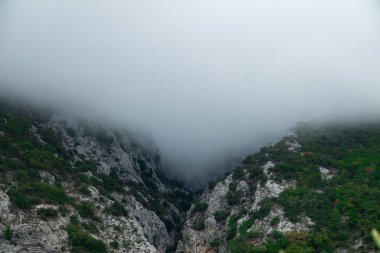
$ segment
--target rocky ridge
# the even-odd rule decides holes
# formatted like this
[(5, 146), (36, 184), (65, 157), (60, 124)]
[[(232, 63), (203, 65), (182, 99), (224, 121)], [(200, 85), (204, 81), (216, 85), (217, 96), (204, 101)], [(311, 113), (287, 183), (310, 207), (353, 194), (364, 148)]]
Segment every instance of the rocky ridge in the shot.
[[(224, 253), (267, 252), (328, 252), (376, 252), (369, 236), (370, 229), (378, 223), (380, 217), (374, 218), (375, 212), (379, 216), (380, 202), (376, 194), (380, 193), (378, 186), (379, 180), (378, 176), (371, 177), (374, 170), (380, 170), (368, 165), (376, 163), (379, 147), (379, 126), (375, 124), (362, 125), (326, 126), (322, 128), (315, 128), (307, 124), (300, 124), (294, 131), (275, 144), (271, 144), (261, 149), (258, 153), (248, 156), (239, 167), (203, 192), (200, 198), (190, 209), (182, 232), (182, 239), (177, 248), (177, 253), (208, 253), (217, 252)], [(353, 204), (350, 196), (354, 181), (356, 190), (364, 195)], [(367, 225), (360, 228), (358, 215), (366, 219)], [(372, 192), (366, 204), (361, 203), (367, 198), (368, 191)], [(371, 184), (362, 186), (363, 182), (371, 182)], [(357, 207), (363, 208), (358, 214)], [(373, 218), (368, 218), (369, 212)], [(373, 152), (374, 156), (368, 155)], [(372, 187), (370, 191), (367, 187)]]
[[(165, 177), (161, 171), (158, 151), (144, 147), (133, 139), (127, 132), (114, 129), (73, 117), (54, 114), (41, 115), (25, 109), (17, 110), (3, 106), (0, 117), (3, 144), (9, 139), (24, 139), (31, 142), (33, 147), (23, 148), (21, 143), (14, 144), (19, 149), (11, 160), (19, 162), (21, 167), (13, 170), (4, 147), (0, 150), (3, 157), (0, 166), (2, 178), (0, 192), (0, 231), (5, 231), (8, 227), (12, 232), (11, 238), (0, 235), (0, 253), (21, 252), (66, 252), (75, 251), (74, 243), (67, 228), (71, 225), (99, 241), (114, 252), (166, 252), (175, 246), (184, 210), (191, 200), (191, 194), (179, 184)], [(24, 187), (56, 187), (62, 189), (66, 204), (42, 196), (31, 205), (26, 207), (17, 202), (17, 197), (23, 197), (17, 189)], [(29, 173), (32, 158), (24, 159), (24, 155), (29, 153), (39, 159), (39, 155), (53, 156), (59, 166), (69, 166), (73, 172), (63, 172), (52, 163), (44, 169), (36, 169), (36, 181), (29, 185), (27, 181), (17, 181), (18, 174)], [(29, 125), (23, 132), (13, 134), (24, 121)], [(105, 252), (103, 244), (90, 252)], [(47, 209), (53, 217), (42, 217), (41, 213)], [(28, 189), (27, 191), (39, 191), (36, 189)], [(12, 122), (16, 126), (9, 126)]]
[(372, 227), (380, 228), (380, 179), (379, 175), (380, 125), (375, 123), (360, 125), (329, 125), (317, 128), (309, 124), (299, 124), (293, 132), (278, 142), (264, 147), (258, 152), (249, 156), (234, 170), (210, 185), (194, 203), (192, 194), (179, 183), (166, 177), (162, 170), (157, 149), (140, 144), (126, 132), (79, 118), (60, 114), (38, 112), (1, 105), (0, 110), (0, 224), (0, 253), (94, 252), (98, 253), (115, 252), (239, 253), (274, 252), (375, 252), (368, 233)]

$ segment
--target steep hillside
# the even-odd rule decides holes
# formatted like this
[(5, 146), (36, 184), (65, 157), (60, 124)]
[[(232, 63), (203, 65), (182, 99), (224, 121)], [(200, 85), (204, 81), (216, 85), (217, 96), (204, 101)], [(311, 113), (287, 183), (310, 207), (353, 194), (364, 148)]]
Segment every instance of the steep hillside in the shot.
[(267, 252), (274, 253), (283, 250), (289, 252), (374, 252), (373, 244), (369, 236), (370, 229), (374, 227), (380, 228), (380, 124), (346, 125), (337, 125), (314, 127), (310, 124), (301, 124), (295, 127), (294, 132), (276, 144), (264, 147), (257, 153), (246, 158), (241, 166), (215, 184), (211, 184), (188, 213), (183, 235), (177, 251), (189, 253), (222, 252), (240, 253)]
[(227, 253), (284, 252), (375, 252), (368, 232), (374, 227), (380, 229), (380, 124), (332, 125), (317, 126), (310, 124), (299, 124), (294, 131), (276, 144), (264, 147), (257, 153), (247, 157), (240, 166), (220, 180), (211, 183), (193, 205), (193, 195), (180, 184), (165, 177), (160, 165), (160, 156), (155, 148), (146, 147), (135, 140), (127, 132), (106, 127), (87, 120), (60, 114), (46, 113), (0, 104), (0, 253), (22, 252), (27, 253), (65, 252), (82, 253), (128, 252)]
[(60, 115), (36, 113), (30, 110), (18, 109), (1, 104), (0, 109), (0, 232), (0, 253), (23, 252), (32, 252), (36, 253), (51, 252), (168, 252), (175, 248), (184, 213), (191, 206), (192, 196), (181, 185), (165, 177), (160, 167), (160, 157), (156, 150), (145, 148), (135, 141), (125, 132), (107, 128), (84, 120)]

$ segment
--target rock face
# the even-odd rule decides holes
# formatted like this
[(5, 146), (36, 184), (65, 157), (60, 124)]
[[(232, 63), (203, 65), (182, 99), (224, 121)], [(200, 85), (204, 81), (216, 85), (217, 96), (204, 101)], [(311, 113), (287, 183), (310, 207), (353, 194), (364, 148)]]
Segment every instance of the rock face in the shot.
[[(249, 187), (247, 181), (234, 179), (232, 174), (216, 184), (214, 188), (203, 193), (199, 201), (208, 205), (207, 211), (199, 212), (194, 215), (188, 214), (186, 222), (182, 231), (184, 240), (178, 245), (177, 252), (194, 253), (202, 253), (211, 252), (211, 250), (216, 250), (216, 252), (229, 252), (225, 243), (221, 242), (219, 245), (212, 247), (212, 242), (221, 238), (226, 238), (228, 233), (228, 227), (225, 221), (221, 222), (215, 219), (215, 213), (222, 211), (228, 212), (228, 216), (225, 220), (231, 217), (239, 217), (236, 224), (239, 226), (250, 219), (250, 214), (260, 210), (262, 204), (267, 198), (276, 197), (287, 188), (295, 186), (295, 182), (289, 181), (275, 182), (270, 179), (273, 174), (270, 169), (276, 167), (272, 161), (269, 161), (262, 166), (262, 172), (268, 175), (266, 182), (258, 181), (253, 192)], [(307, 230), (312, 223), (307, 217), (299, 223), (294, 223), (288, 220), (284, 215), (282, 207), (278, 205), (273, 205), (270, 211), (265, 217), (255, 220), (248, 229), (252, 231), (261, 231), (263, 235), (262, 243), (266, 236), (275, 230), (283, 232)], [(238, 193), (242, 199), (241, 204), (230, 206), (228, 196), (231, 191), (231, 184), (234, 191)], [(204, 231), (198, 231), (191, 226), (198, 219), (204, 219), (205, 227)], [(272, 226), (271, 222), (276, 217), (281, 221), (277, 224)]]
[[(342, 203), (355, 193), (351, 192), (352, 185), (347, 185), (348, 197), (342, 193), (342, 184), (353, 179), (355, 166), (351, 166), (351, 175), (344, 176), (344, 181), (338, 181), (339, 169), (332, 167), (332, 164), (342, 165), (343, 156), (351, 157), (355, 150), (366, 152), (372, 148), (377, 149), (370, 138), (376, 140), (380, 134), (378, 130), (366, 133), (369, 145), (365, 146), (360, 142), (353, 141), (353, 136), (357, 136), (356, 129), (342, 128), (323, 130), (307, 129), (307, 131), (301, 127), (297, 132), (290, 134), (277, 143), (268, 145), (255, 154), (248, 156), (238, 168), (204, 191), (197, 202), (193, 204), (187, 215), (182, 232), (182, 239), (178, 244), (176, 253), (197, 253), (218, 252), (222, 253), (249, 252), (296, 252), (375, 252), (373, 244), (365, 242), (365, 236), (358, 234), (358, 228), (347, 228), (347, 221), (355, 219), (357, 214), (347, 218), (352, 214), (351, 207), (355, 210), (360, 201), (353, 204), (349, 199), (346, 205)], [(380, 208), (375, 183), (372, 189), (374, 194), (369, 197), (371, 203)], [(366, 167), (365, 174), (360, 176), (364, 179), (374, 171), (374, 167)], [(345, 235), (345, 244), (334, 238), (335, 234)], [(372, 161), (360, 159), (364, 166)], [(365, 187), (360, 186), (356, 188), (365, 191)], [(372, 225), (368, 225), (366, 232), (370, 231)], [(370, 223), (375, 224), (375, 220), (366, 220)], [(346, 151), (341, 145), (346, 142)], [(340, 168), (344, 173), (348, 173), (346, 169)], [(368, 213), (373, 212), (367, 208)], [(336, 224), (333, 229), (331, 224)]]
[(287, 252), (376, 252), (367, 235), (371, 228), (380, 225), (379, 155), (380, 125), (372, 125), (364, 130), (350, 127), (341, 127), (316, 130), (301, 126), (277, 143), (264, 147), (257, 153), (249, 156), (234, 170), (203, 191), (195, 203), (191, 194), (181, 184), (166, 177), (160, 167), (160, 157), (154, 145), (143, 145), (126, 132), (78, 118), (57, 114), (43, 114), (24, 109), (20, 110), (0, 105), (0, 253), (106, 252), (159, 253), (169, 252), (192, 253), (278, 252), (283, 249)]
[[(124, 131), (117, 130), (74, 117), (53, 114), (43, 115), (28, 111), (21, 111), (5, 106), (1, 109), (1, 138), (25, 139), (31, 142), (39, 155), (45, 154), (58, 163), (65, 164), (68, 171), (62, 172), (43, 158), (39, 163), (47, 163), (46, 169), (35, 169), (37, 181), (30, 183), (18, 180), (18, 171), (7, 170), (0, 176), (9, 179), (0, 181), (0, 253), (25, 252), (35, 253), (56, 252), (70, 252), (75, 243), (68, 233), (68, 227), (74, 225), (87, 233), (95, 240), (101, 240), (106, 247), (114, 252), (166, 252), (171, 248), (175, 247), (181, 222), (184, 212), (191, 201), (191, 194), (179, 184), (165, 177), (160, 169), (160, 157), (155, 147), (140, 144)], [(10, 194), (13, 188), (39, 187), (52, 188), (58, 185), (69, 201), (50, 204), (54, 196), (38, 195), (37, 203), (26, 208), (16, 200), (17, 194)], [(28, 126), (23, 133), (13, 132), (8, 124), (9, 120), (21, 125), (28, 121)], [(40, 158), (33, 153), (33, 158), (28, 159), (16, 156), (13, 160), (30, 166), (31, 160)], [(0, 148), (3, 158), (0, 169), (6, 169), (7, 150)], [(12, 234), (8, 239), (3, 232), (7, 229), (11, 230)], [(21, 150), (21, 144), (19, 153), (29, 153), (29, 149)], [(44, 210), (51, 212), (50, 216), (44, 217)], [(182, 201), (181, 196), (187, 199)], [(97, 250), (89, 251), (102, 252)], [(172, 198), (176, 195), (177, 199)]]

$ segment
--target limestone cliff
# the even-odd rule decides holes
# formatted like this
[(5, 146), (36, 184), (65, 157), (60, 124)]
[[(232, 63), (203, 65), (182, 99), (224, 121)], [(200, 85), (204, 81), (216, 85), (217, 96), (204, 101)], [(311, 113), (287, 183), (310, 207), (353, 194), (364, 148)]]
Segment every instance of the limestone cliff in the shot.
[(160, 156), (155, 148), (143, 146), (133, 139), (127, 132), (114, 129), (81, 119), (60, 114), (42, 114), (23, 109), (15, 109), (2, 104), (0, 118), (1, 143), (0, 152), (1, 157), (0, 170), (1, 174), (0, 189), (0, 231), (10, 230), (12, 235), (8, 238), (1, 232), (0, 241), (0, 253), (21, 252), (105, 252), (109, 250), (116, 252), (166, 252), (175, 246), (184, 212), (191, 201), (191, 195), (180, 184), (165, 177), (160, 167)]
[(379, 176), (374, 174), (379, 172), (378, 162), (380, 129), (378, 124), (358, 125), (334, 125), (317, 128), (307, 124), (300, 124), (294, 131), (277, 143), (268, 145), (255, 154), (248, 156), (239, 167), (208, 188), (201, 196), (188, 213), (182, 233), (182, 239), (177, 248), (177, 253), (195, 253), (218, 252), (222, 253), (265, 252), (278, 252), (283, 249), (287, 252), (376, 252), (368, 234), (372, 227), (379, 226), (380, 205)]

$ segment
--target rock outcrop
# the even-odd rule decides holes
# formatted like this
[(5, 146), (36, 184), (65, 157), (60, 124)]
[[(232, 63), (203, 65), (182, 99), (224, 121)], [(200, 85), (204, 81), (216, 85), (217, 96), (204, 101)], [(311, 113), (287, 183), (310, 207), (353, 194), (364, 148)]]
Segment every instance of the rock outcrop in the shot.
[[(17, 141), (23, 139), (32, 143), (36, 153), (31, 153), (29, 158), (22, 157), (23, 153), (29, 154), (28, 148), (24, 149), (20, 146), (16, 157), (6, 157), (8, 152), (1, 147), (0, 152), (3, 158), (0, 168), (3, 176), (9, 179), (0, 181), (0, 231), (10, 230), (12, 235), (8, 238), (1, 232), (0, 239), (0, 253), (23, 252), (27, 253), (70, 252), (73, 245), (67, 227), (73, 224), (87, 233), (95, 240), (99, 240), (114, 252), (155, 252), (164, 253), (175, 246), (186, 206), (191, 203), (191, 194), (178, 183), (165, 177), (160, 166), (160, 157), (154, 145), (145, 146), (136, 141), (125, 131), (118, 130), (79, 118), (58, 114), (42, 114), (23, 109), (17, 110), (4, 106), (2, 110), (0, 128), (2, 132), (1, 138), (12, 138)], [(68, 199), (65, 203), (49, 204), (49, 200), (44, 200), (45, 196), (38, 196), (40, 204), (23, 207), (22, 203), (14, 204), (18, 195), (8, 193), (15, 187), (16, 191), (21, 187), (38, 187), (39, 181), (43, 187), (59, 187)], [(18, 174), (27, 173), (31, 169), (37, 173), (35, 181), (32, 186), (26, 181), (18, 180)], [(6, 124), (13, 120), (17, 126), (27, 122), (28, 126), (23, 133), (11, 133), (12, 129)], [(10, 158), (23, 164), (20, 170), (7, 169), (6, 161)], [(45, 169), (31, 168), (32, 159), (36, 159), (40, 163), (48, 163)], [(68, 171), (59, 171), (54, 162), (64, 164)], [(56, 162), (44, 161), (43, 155), (50, 156)], [(43, 217), (44, 209), (51, 213), (51, 217)], [(187, 201), (182, 201), (181, 196), (185, 197)], [(87, 209), (83, 212), (81, 204)], [(179, 206), (181, 202), (188, 204)], [(177, 199), (172, 198), (176, 195)]]

